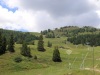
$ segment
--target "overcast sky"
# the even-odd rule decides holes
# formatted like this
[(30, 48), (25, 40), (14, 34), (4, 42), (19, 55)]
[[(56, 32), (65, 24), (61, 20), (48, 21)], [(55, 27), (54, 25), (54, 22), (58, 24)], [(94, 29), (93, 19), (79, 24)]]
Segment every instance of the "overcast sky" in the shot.
[(48, 29), (52, 29), (57, 27), (57, 28), (65, 26), (73, 25), (82, 26), (93, 26), (97, 28), (100, 28), (100, 1), (98, 0), (0, 0), (0, 28), (16, 30), (33, 32), (38, 32), (42, 30)]

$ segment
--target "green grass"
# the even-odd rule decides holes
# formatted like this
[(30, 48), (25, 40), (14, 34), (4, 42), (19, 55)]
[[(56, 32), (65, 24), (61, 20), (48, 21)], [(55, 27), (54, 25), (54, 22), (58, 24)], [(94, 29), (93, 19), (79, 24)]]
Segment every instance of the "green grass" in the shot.
[[(28, 58), (25, 57), (20, 55), (20, 49), (21, 45), (19, 44), (15, 44), (15, 48), (16, 52), (15, 53), (11, 53), (7, 52), (7, 53), (1, 56), (0, 57), (0, 75), (67, 75), (67, 73), (72, 73), (72, 75), (93, 75), (93, 72), (91, 71), (84, 70), (80, 70), (80, 66), (82, 62), (82, 55), (85, 56), (87, 52), (90, 52), (89, 53), (86, 59), (84, 64), (85, 68), (92, 68), (92, 51), (88, 51), (88, 49), (87, 46), (84, 46), (80, 45), (76, 46), (68, 42), (65, 45), (64, 40), (66, 40), (65, 36), (60, 38), (51, 39), (45, 38), (44, 41), (44, 45), (46, 50), (45, 52), (41, 52), (37, 51), (37, 41), (35, 41), (35, 45), (29, 45), (31, 49), (32, 55), (34, 57), (35, 55), (37, 56), (37, 60), (36, 60), (33, 58)], [(54, 48), (54, 46), (58, 46), (58, 47), (62, 46), (65, 48), (63, 49), (64, 48), (59, 48), (60, 53), (62, 60), (62, 62), (60, 63), (56, 63), (52, 61), (52, 56)], [(96, 60), (100, 58), (99, 55), (100, 57), (100, 50), (99, 52), (100, 47), (96, 47), (94, 48), (95, 52), (95, 67), (97, 65), (96, 69), (100, 69), (100, 60)], [(24, 60), (22, 62), (18, 63), (14, 62), (14, 58), (16, 57), (20, 57)], [(77, 58), (75, 62), (72, 67), (73, 68), (69, 70), (69, 63), (73, 63), (73, 62), (75, 58), (76, 56)], [(47, 43), (48, 41), (52, 42), (53, 46), (50, 48), (47, 47)], [(66, 50), (70, 50), (68, 49), (72, 50), (72, 54), (71, 55), (67, 55)], [(100, 75), (100, 73), (99, 72), (95, 72), (96, 75)], [(91, 50), (92, 50), (91, 46), (90, 49)], [(68, 59), (70, 61), (68, 62)]]

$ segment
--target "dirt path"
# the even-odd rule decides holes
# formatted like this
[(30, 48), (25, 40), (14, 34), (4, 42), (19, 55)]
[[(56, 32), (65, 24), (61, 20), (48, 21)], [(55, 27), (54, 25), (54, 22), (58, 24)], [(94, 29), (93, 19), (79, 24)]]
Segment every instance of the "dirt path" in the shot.
[(95, 72), (99, 72), (100, 74), (100, 69), (97, 69), (98, 64), (94, 66), (94, 69), (92, 68), (85, 68), (85, 70), (88, 70), (93, 71), (94, 70)]
[(88, 70), (93, 71), (94, 70), (95, 72), (99, 72), (100, 74), (100, 70), (95, 68), (93, 69), (91, 68), (85, 68), (85, 70)]

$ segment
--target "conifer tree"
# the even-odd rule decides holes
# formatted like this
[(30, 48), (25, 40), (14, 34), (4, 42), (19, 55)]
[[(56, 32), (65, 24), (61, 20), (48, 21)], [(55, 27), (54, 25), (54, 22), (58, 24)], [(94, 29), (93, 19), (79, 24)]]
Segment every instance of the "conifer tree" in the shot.
[(6, 38), (1, 36), (3, 35), (0, 33), (0, 55), (4, 54), (6, 50)]
[(3, 54), (2, 43), (2, 36), (0, 31), (0, 55)]
[(55, 47), (53, 54), (53, 56), (52, 60), (55, 62), (61, 62), (62, 61), (60, 55), (60, 51), (59, 53), (58, 47)]
[(37, 51), (43, 51), (41, 52), (45, 51), (44, 46), (43, 35), (41, 34), (39, 38), (38, 45), (37, 49), (39, 50)]
[(7, 52), (6, 51), (7, 44), (6, 39), (4, 36), (2, 39), (2, 45), (3, 53)]
[(23, 42), (21, 49), (21, 55), (28, 57), (33, 57), (31, 56), (30, 47), (27, 46), (26, 42)]
[(13, 35), (11, 35), (9, 40), (8, 49), (9, 52), (15, 52), (14, 47), (14, 40)]

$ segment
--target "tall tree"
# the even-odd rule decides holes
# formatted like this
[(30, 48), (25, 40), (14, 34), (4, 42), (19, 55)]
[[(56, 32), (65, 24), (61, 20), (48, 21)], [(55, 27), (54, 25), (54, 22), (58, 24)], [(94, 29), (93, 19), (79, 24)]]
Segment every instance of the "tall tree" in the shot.
[(4, 36), (2, 39), (2, 45), (3, 53), (7, 52), (6, 51), (7, 44), (6, 39)]
[(0, 55), (3, 54), (2, 43), (2, 36), (0, 31)]
[(53, 54), (53, 56), (52, 60), (55, 62), (61, 62), (62, 61), (60, 55), (60, 51), (59, 53), (58, 47), (55, 47)]
[(41, 34), (39, 38), (38, 45), (37, 49), (39, 50), (37, 51), (45, 51), (44, 46), (43, 35)]
[(33, 57), (31, 56), (30, 47), (27, 46), (26, 42), (23, 42), (21, 49), (21, 55), (28, 57)]
[(13, 35), (11, 35), (9, 41), (8, 48), (9, 52), (15, 52), (14, 47), (14, 40)]

